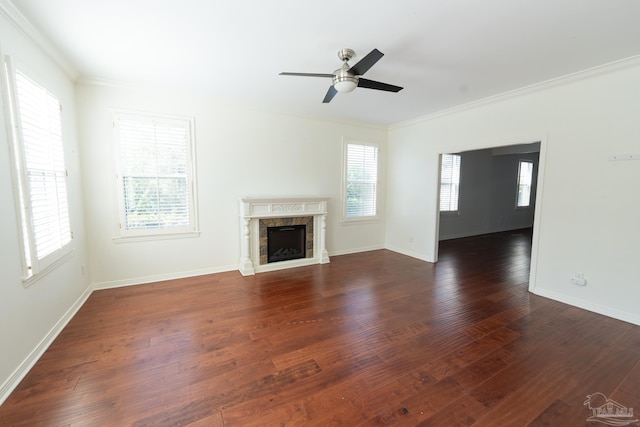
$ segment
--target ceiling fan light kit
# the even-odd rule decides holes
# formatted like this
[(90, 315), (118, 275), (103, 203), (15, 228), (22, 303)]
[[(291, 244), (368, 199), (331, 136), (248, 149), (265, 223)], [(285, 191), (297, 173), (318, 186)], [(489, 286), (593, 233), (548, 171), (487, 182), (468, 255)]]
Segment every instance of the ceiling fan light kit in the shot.
[(335, 71), (333, 77), (333, 85), (338, 92), (343, 93), (347, 93), (353, 91), (357, 87), (358, 83), (358, 77), (350, 74), (349, 75), (348, 66), (346, 62), (342, 68)]
[(393, 92), (398, 92), (404, 88), (401, 87), (366, 79), (360, 77), (385, 55), (378, 50), (374, 49), (351, 68), (347, 62), (356, 54), (352, 49), (345, 48), (338, 51), (338, 57), (343, 61), (343, 65), (340, 69), (335, 70), (333, 74), (311, 73), (299, 73), (283, 72), (279, 75), (332, 78), (333, 84), (329, 88), (322, 103), (329, 103), (337, 93), (347, 93), (352, 91), (357, 87)]

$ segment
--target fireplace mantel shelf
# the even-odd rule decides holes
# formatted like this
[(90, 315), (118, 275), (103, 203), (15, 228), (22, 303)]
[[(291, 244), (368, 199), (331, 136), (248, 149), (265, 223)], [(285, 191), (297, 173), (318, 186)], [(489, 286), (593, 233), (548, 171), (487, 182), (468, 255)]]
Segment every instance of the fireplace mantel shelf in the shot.
[(309, 216), (327, 214), (327, 204), (328, 198), (309, 197), (305, 198), (300, 197), (280, 198), (256, 198), (248, 197), (240, 199), (241, 209), (240, 217), (247, 218), (267, 218), (292, 216), (293, 213), (297, 216)]
[[(306, 265), (330, 263), (328, 253), (325, 247), (325, 240), (327, 205), (329, 198), (325, 197), (246, 197), (239, 199), (241, 227), (241, 252), (239, 270), (244, 276), (256, 274), (256, 272), (269, 271)], [(314, 229), (318, 231), (314, 235), (314, 245), (313, 258), (300, 259), (260, 265), (258, 225), (260, 219), (274, 218), (301, 217), (311, 215), (314, 219)]]

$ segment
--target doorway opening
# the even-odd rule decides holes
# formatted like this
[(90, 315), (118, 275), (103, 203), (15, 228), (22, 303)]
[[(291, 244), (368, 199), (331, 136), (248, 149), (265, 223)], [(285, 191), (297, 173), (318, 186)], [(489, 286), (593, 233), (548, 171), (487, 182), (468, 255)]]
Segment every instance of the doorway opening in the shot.
[(504, 146), (488, 147), (471, 150), (462, 150), (455, 152), (441, 153), (438, 189), (438, 204), (435, 261), (439, 258), (440, 245), (448, 240), (478, 236), (486, 236), (496, 233), (518, 233), (528, 236), (529, 252), (533, 244), (535, 213), (538, 193), (541, 141)]

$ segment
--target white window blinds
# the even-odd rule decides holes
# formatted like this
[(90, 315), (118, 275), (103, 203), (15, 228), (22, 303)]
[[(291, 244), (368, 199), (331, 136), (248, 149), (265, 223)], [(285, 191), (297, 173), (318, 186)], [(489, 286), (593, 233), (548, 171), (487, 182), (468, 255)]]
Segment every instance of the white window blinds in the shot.
[(527, 161), (519, 161), (518, 185), (517, 202), (517, 207), (526, 207), (530, 206), (531, 193), (531, 189), (533, 173), (533, 162)]
[(373, 145), (351, 144), (347, 144), (346, 146), (345, 213), (346, 218), (373, 217), (377, 215), (377, 207), (378, 155), (378, 147)]
[(66, 174), (61, 126), (61, 106), (56, 97), (18, 70), (15, 74), (15, 86), (17, 102), (16, 116), (18, 127), (17, 137), (22, 143), (17, 145), (21, 158), (18, 162), (18, 173), (20, 184), (20, 199), (25, 212), (22, 222), (28, 268), (32, 269), (35, 260), (40, 260), (62, 248), (71, 241), (71, 233), (66, 183)]
[(460, 176), (460, 172), (461, 156), (458, 154), (442, 154), (441, 161), (441, 173), (440, 196), (440, 211), (447, 212), (454, 212), (458, 211)]
[(119, 173), (119, 183), (121, 198), (121, 227), (126, 231), (163, 230), (184, 231), (193, 229), (193, 210), (191, 178), (191, 134), (190, 121), (159, 118), (144, 116), (118, 115), (115, 122), (118, 143)]

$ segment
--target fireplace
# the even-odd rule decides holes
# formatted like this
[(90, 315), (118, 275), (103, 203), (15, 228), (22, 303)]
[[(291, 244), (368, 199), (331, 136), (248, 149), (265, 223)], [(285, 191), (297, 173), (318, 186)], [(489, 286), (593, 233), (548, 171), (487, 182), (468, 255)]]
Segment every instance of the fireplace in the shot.
[(272, 227), (267, 227), (267, 263), (292, 260), (306, 257), (306, 225), (292, 225), (294, 226)]
[[(263, 265), (275, 262), (314, 257), (314, 218), (310, 216), (304, 217), (296, 217), (266, 218), (258, 220), (258, 247), (259, 259), (256, 259), (259, 265)], [(282, 236), (278, 235), (278, 230), (282, 230)], [(281, 239), (288, 239), (283, 242), (277, 242)], [(275, 258), (273, 254), (279, 251), (279, 253)], [(277, 241), (271, 241), (273, 236)], [(285, 253), (288, 255), (287, 259), (281, 259), (286, 257)]]
[[(278, 198), (254, 198), (249, 197), (240, 199), (240, 217), (241, 221), (240, 234), (241, 248), (239, 270), (242, 275), (252, 275), (256, 273), (314, 264), (324, 264), (330, 262), (325, 244), (325, 235), (328, 198), (312, 197)], [(268, 244), (273, 235), (281, 234), (274, 239), (287, 239), (283, 242)], [(270, 229), (280, 230), (271, 233)]]

